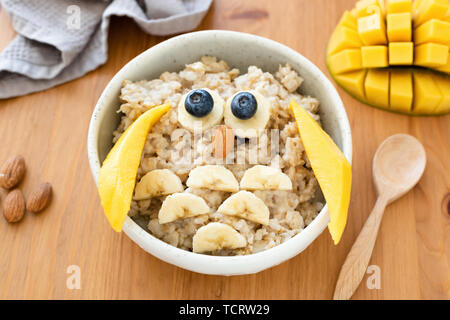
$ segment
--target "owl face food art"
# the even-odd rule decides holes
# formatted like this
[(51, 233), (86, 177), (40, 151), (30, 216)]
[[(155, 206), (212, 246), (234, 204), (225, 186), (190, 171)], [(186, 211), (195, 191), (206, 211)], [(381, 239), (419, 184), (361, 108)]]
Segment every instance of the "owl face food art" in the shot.
[(172, 108), (152, 127), (145, 143), (137, 175), (136, 184), (129, 214), (138, 224), (154, 236), (171, 245), (200, 254), (221, 255), (246, 255), (269, 249), (288, 240), (303, 230), (316, 216), (324, 205), (319, 188), (303, 147), (294, 117), (288, 107), (290, 99), (295, 99), (314, 119), (318, 120), (319, 101), (312, 97), (302, 96), (297, 91), (304, 80), (288, 65), (281, 66), (273, 75), (255, 66), (250, 66), (245, 74), (228, 67), (227, 63), (205, 55), (201, 60), (188, 65), (179, 72), (165, 72), (156, 80), (124, 81), (121, 91), (121, 122), (114, 134), (114, 143), (138, 117), (151, 108), (169, 102)]

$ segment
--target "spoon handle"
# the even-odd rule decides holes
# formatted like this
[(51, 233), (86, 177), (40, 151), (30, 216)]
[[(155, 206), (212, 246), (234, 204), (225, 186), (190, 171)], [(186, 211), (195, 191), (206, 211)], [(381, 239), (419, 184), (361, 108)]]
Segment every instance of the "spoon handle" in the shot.
[(334, 293), (334, 300), (345, 300), (350, 299), (353, 294), (358, 287), (363, 278), (369, 263), (376, 240), (379, 228), (383, 215), (385, 209), (387, 205), (387, 201), (383, 196), (379, 196), (373, 209), (351, 249), (341, 269)]

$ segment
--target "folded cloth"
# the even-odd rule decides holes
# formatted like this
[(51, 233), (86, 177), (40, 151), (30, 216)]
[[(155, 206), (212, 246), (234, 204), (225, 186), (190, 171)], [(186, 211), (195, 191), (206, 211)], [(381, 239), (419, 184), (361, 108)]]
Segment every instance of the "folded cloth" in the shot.
[(3, 9), (7, 11), (18, 35), (0, 54), (0, 98), (9, 98), (47, 89), (82, 76), (106, 62), (108, 49), (107, 42), (108, 31), (111, 16), (126, 16), (131, 18), (147, 33), (161, 36), (185, 32), (196, 28), (210, 7), (212, 0), (76, 0), (0, 0)]

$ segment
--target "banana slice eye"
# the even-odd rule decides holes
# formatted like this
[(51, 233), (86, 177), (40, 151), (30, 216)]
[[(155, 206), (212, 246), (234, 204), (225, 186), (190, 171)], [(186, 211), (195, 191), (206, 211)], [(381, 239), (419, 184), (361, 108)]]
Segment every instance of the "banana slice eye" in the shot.
[(178, 105), (178, 120), (182, 126), (192, 132), (197, 131), (204, 131), (221, 122), (224, 110), (224, 100), (215, 92), (206, 88), (202, 89), (195, 89), (183, 96)]
[(228, 99), (225, 108), (224, 116), (225, 120), (225, 124), (232, 128), (238, 136), (246, 138), (253, 138), (259, 136), (262, 131), (266, 126), (270, 118), (270, 103), (266, 98), (257, 92), (253, 91), (240, 91)]

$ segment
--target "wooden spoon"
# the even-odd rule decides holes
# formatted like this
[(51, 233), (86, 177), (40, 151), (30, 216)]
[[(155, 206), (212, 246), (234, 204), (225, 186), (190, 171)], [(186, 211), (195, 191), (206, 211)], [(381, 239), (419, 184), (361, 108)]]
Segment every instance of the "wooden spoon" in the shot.
[(376, 203), (373, 209), (348, 255), (341, 269), (334, 294), (334, 300), (350, 299), (363, 278), (369, 263), (385, 208), (389, 204), (401, 197), (416, 185), (424, 171), (426, 163), (426, 156), (425, 151), (421, 143), (415, 138), (406, 134), (396, 134), (386, 139), (379, 147), (374, 157), (373, 164), (373, 176), (378, 196)]

